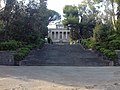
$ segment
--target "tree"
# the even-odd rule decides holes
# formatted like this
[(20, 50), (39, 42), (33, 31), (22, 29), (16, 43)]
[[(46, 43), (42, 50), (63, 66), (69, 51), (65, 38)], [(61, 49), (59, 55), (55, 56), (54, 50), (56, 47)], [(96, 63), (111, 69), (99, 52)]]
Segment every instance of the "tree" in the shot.
[(115, 0), (115, 1), (117, 4), (118, 5), (117, 10), (117, 23), (116, 28), (117, 26), (117, 31), (120, 35), (120, 0)]
[(90, 1), (91, 0), (87, 0), (78, 5), (79, 14), (80, 20), (81, 18), (79, 26), (82, 38), (86, 38), (91, 37), (93, 33), (93, 29), (96, 24), (97, 19), (98, 9), (97, 11), (95, 5), (94, 7), (94, 2)]
[[(98, 5), (99, 6), (101, 7), (100, 13), (99, 14), (100, 18), (105, 22), (103, 23), (107, 23), (111, 22), (111, 24), (113, 27), (113, 29), (111, 30), (116, 31), (116, 18), (115, 20), (116, 14), (115, 12), (116, 8), (116, 3), (115, 5), (114, 0), (94, 0)], [(103, 9), (104, 7), (104, 11)], [(100, 14), (101, 13), (103, 14)]]
[[(10, 38), (4, 38), (7, 39), (14, 39), (16, 40), (25, 42), (29, 44), (30, 43), (32, 44), (39, 43), (39, 41), (42, 37), (43, 39), (47, 33), (47, 26), (49, 22), (48, 14), (48, 10), (46, 4), (46, 0), (40, 0), (36, 1), (34, 0), (30, 0), (28, 4), (24, 4), (24, 2), (22, 1), (19, 2), (14, 0), (6, 0), (6, 5), (2, 12), (1, 17), (0, 19), (4, 21), (6, 23), (5, 26), (7, 28), (3, 29), (8, 32), (3, 36)], [(8, 3), (10, 4), (7, 4)], [(9, 7), (11, 8), (8, 8)]]
[(111, 29), (110, 25), (106, 24), (97, 24), (93, 30), (93, 37), (95, 40), (95, 42), (100, 42), (101, 43), (106, 41), (108, 36), (110, 32), (110, 27)]
[(60, 20), (61, 19), (61, 15), (57, 12), (53, 10), (49, 10), (48, 8), (48, 12), (49, 22), (57, 20)]
[(16, 2), (16, 0), (5, 0), (5, 5), (4, 9), (1, 13), (1, 17), (0, 18), (4, 21), (5, 27), (4, 31), (5, 29), (4, 34), (4, 39), (8, 39), (10, 37), (7, 36), (8, 30), (8, 26), (10, 21), (11, 21), (13, 13), (13, 9)]
[(119, 19), (120, 17), (120, 0), (115, 0), (115, 2), (116, 2), (118, 6), (117, 9), (117, 19)]
[(63, 23), (63, 24), (67, 26), (70, 24), (73, 25), (80, 23), (79, 22), (78, 9), (76, 6), (68, 5), (66, 5), (63, 10), (65, 20), (64, 18)]
[(77, 6), (67, 5), (66, 5), (63, 10), (65, 20), (64, 18), (63, 23), (63, 24), (69, 28), (71, 28), (71, 30), (70, 35), (71, 39), (75, 40), (79, 39), (79, 35), (78, 37), (79, 33), (79, 26), (78, 28), (79, 20), (78, 10)]

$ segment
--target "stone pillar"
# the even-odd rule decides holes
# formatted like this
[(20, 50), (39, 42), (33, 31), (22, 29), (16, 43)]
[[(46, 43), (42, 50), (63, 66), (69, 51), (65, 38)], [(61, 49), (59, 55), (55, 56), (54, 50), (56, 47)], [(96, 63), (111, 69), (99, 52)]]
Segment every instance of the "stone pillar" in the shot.
[(61, 30), (59, 33), (59, 39), (62, 39), (62, 35), (63, 37)]
[(68, 39), (68, 34), (66, 30), (66, 39)]
[(56, 32), (54, 32), (54, 39), (56, 39)]
[(53, 30), (52, 33), (52, 39), (55, 39), (55, 34)]
[(58, 39), (60, 39), (60, 32), (58, 32)]
[(52, 40), (52, 32), (51, 30), (50, 37)]
[(62, 39), (64, 39), (64, 32), (62, 32)]
[(56, 33), (55, 36), (56, 34), (56, 39), (58, 39), (58, 32), (56, 32)]

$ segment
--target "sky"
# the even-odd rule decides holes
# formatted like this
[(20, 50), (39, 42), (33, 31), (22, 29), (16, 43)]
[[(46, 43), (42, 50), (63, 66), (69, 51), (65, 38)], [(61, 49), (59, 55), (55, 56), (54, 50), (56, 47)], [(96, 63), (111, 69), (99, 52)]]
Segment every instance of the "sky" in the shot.
[(49, 9), (51, 9), (56, 11), (62, 15), (63, 15), (63, 7), (66, 5), (76, 5), (80, 4), (83, 0), (48, 0), (47, 3), (48, 10)]
[[(63, 19), (63, 7), (66, 5), (76, 5), (80, 4), (83, 0), (47, 0), (47, 5), (48, 9), (54, 10), (58, 12), (61, 16)], [(20, 1), (22, 0), (18, 0)], [(3, 1), (4, 0), (2, 0), (2, 1)], [(2, 5), (3, 5), (3, 4), (2, 3)]]

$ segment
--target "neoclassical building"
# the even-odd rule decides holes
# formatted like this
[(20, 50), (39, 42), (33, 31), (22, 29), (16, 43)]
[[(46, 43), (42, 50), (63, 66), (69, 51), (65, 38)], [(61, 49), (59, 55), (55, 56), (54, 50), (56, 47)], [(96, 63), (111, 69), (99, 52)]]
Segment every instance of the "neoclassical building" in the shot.
[(52, 22), (48, 25), (48, 37), (51, 38), (52, 42), (55, 43), (63, 42), (64, 43), (70, 42), (70, 37), (69, 39), (70, 35), (69, 37), (70, 33), (70, 30), (66, 29), (68, 28), (65, 28), (63, 24), (56, 22), (58, 23)]

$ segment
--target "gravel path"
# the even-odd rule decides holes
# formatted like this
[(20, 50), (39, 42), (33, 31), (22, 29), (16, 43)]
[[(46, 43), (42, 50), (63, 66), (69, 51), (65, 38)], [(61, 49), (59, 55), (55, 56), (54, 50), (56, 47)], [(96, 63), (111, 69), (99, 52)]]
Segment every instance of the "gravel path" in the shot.
[(0, 66), (0, 90), (120, 90), (120, 68), (118, 67), (76, 67), (56, 66), (36, 66), (32, 67), (30, 66), (28, 67), (24, 66), (14, 67)]

